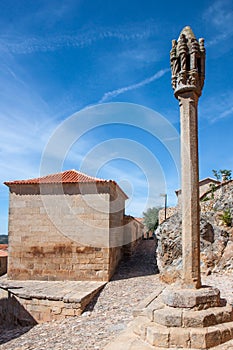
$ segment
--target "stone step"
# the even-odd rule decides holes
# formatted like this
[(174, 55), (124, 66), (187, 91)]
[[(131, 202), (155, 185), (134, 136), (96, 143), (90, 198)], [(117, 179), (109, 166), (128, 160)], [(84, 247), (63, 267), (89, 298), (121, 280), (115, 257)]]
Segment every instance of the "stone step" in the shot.
[[(104, 348), (104, 350), (166, 350), (170, 349), (177, 350), (190, 350), (207, 349), (207, 345), (209, 350), (233, 350), (233, 326), (232, 322), (223, 325), (219, 325), (219, 328), (213, 327), (193, 329), (193, 328), (169, 328), (156, 325), (152, 322), (148, 322), (148, 317), (139, 316), (132, 321), (122, 333)], [(169, 329), (168, 338), (165, 329)], [(195, 332), (196, 330), (201, 332)]]
[(216, 288), (205, 286), (199, 289), (189, 289), (177, 288), (173, 285), (166, 288), (162, 293), (162, 297), (164, 304), (170, 307), (177, 308), (184, 308), (196, 310), (200, 310), (207, 309), (213, 307), (217, 307), (221, 306), (220, 291)]
[(134, 308), (133, 312), (133, 316), (136, 317), (141, 316), (145, 316), (149, 318), (151, 320), (153, 320), (153, 314), (154, 310), (161, 309), (159, 308), (164, 308), (165, 306), (162, 300), (161, 295), (162, 291), (166, 288), (163, 286), (157, 287), (153, 294), (149, 295), (148, 297), (138, 304), (136, 308)]
[(170, 349), (178, 347), (182, 348), (193, 349), (211, 349), (211, 348), (219, 345), (231, 340), (233, 337), (233, 320), (232, 322), (228, 322), (209, 327), (201, 328), (190, 328), (172, 327), (168, 327), (157, 324), (153, 322), (149, 325), (146, 326), (145, 333), (145, 341), (155, 348), (161, 348)]
[(133, 324), (133, 328), (132, 328), (135, 335), (139, 336), (141, 340), (146, 340), (147, 328), (151, 326), (151, 321), (149, 321), (147, 317), (139, 316), (138, 317), (134, 319)]
[(226, 305), (227, 306), (209, 308), (209, 309), (199, 311), (195, 311), (188, 309), (183, 309), (177, 308), (167, 307), (160, 309), (154, 310), (153, 315), (153, 322), (164, 326), (171, 327), (182, 327), (186, 328), (191, 327), (195, 328), (198, 327), (207, 327), (219, 324), (233, 321), (233, 307), (230, 305)]

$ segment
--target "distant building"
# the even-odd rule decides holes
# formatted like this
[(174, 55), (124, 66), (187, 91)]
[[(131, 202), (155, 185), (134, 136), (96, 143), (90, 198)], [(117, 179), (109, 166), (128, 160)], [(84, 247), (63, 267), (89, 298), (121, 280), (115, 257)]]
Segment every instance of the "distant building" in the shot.
[(4, 275), (5, 273), (6, 275), (7, 269), (7, 265), (8, 253), (7, 249), (8, 251), (8, 245), (6, 244), (0, 244), (0, 276)]
[(62, 280), (97, 280), (108, 281), (113, 274), (118, 263), (122, 256), (125, 247), (142, 236), (142, 225), (132, 218), (125, 217), (125, 201), (128, 197), (122, 190), (115, 181), (95, 178), (74, 170), (71, 170), (34, 179), (5, 182), (10, 190), (9, 219), (9, 250), (8, 277), (13, 279)]
[[(209, 177), (199, 181), (199, 195), (200, 199), (209, 191), (211, 190), (211, 186), (212, 184), (216, 186), (216, 189), (221, 183), (221, 182), (212, 178), (209, 178)], [(177, 210), (181, 208), (181, 189), (177, 190), (175, 192), (177, 196), (177, 206), (175, 207), (168, 207), (166, 210), (166, 217), (167, 219), (173, 215), (177, 212)], [(159, 212), (159, 224), (163, 223), (165, 220), (165, 209), (161, 209)]]
[[(200, 198), (207, 192), (209, 191), (211, 187), (209, 187), (213, 184), (217, 186), (221, 184), (221, 182), (212, 178), (209, 177), (199, 181), (199, 194)], [(178, 199), (178, 206), (182, 205), (181, 204), (181, 189), (175, 191), (176, 194)]]
[(150, 237), (148, 236), (152, 236), (152, 232), (149, 232), (147, 227), (146, 227), (144, 223), (144, 219), (142, 218), (140, 218), (136, 217), (138, 218), (134, 218), (143, 225), (143, 238), (146, 239)]

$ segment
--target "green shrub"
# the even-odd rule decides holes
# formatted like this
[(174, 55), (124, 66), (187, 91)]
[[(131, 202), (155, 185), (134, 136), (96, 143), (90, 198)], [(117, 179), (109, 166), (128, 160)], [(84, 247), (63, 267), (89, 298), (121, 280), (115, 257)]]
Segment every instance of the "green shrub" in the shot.
[(211, 198), (207, 196), (206, 196), (202, 198), (201, 201), (201, 202), (205, 202), (210, 200)]
[(232, 222), (232, 218), (231, 214), (230, 209), (226, 209), (221, 216), (221, 220), (225, 223), (226, 226), (231, 226)]

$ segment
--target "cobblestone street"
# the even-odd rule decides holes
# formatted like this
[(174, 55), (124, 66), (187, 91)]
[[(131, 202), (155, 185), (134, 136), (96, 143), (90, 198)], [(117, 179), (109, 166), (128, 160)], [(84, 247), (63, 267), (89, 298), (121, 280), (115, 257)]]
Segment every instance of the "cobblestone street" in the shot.
[[(109, 282), (96, 298), (92, 302), (81, 316), (76, 317), (54, 322), (38, 325), (30, 329), (29, 327), (20, 327), (12, 329), (1, 329), (0, 342), (0, 349), (17, 350), (43, 350), (47, 349), (60, 350), (66, 349), (73, 350), (100, 350), (126, 327), (127, 323), (133, 319), (132, 314), (132, 310), (141, 301), (154, 291), (160, 282), (159, 276), (156, 272), (154, 257), (154, 240), (143, 240), (132, 257), (128, 260), (122, 261), (117, 272), (111, 282)], [(212, 275), (207, 277), (203, 277), (203, 283), (216, 286), (222, 291), (222, 297), (227, 297), (233, 304), (233, 275)]]

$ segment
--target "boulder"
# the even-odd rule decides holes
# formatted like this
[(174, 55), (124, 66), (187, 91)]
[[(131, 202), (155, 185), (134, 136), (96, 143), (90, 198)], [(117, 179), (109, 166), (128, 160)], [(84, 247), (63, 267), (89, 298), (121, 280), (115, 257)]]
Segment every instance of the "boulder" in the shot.
[[(221, 219), (224, 210), (229, 210), (233, 216), (233, 183), (232, 181), (224, 191), (221, 188), (216, 196), (216, 200), (212, 200), (211, 206), (209, 206), (207, 211), (203, 209), (207, 207), (205, 201), (205, 206), (203, 206), (201, 214), (200, 227), (201, 272), (208, 274), (219, 271), (233, 270), (233, 242), (232, 233), (233, 229), (231, 227), (227, 227)], [(161, 279), (167, 283), (171, 283), (181, 276), (182, 264), (182, 221), (181, 214), (177, 207), (177, 212), (158, 227), (155, 233), (158, 241), (156, 253), (157, 263), (160, 273)]]

